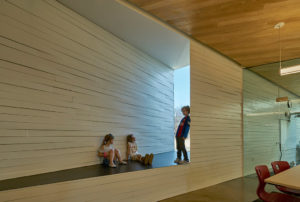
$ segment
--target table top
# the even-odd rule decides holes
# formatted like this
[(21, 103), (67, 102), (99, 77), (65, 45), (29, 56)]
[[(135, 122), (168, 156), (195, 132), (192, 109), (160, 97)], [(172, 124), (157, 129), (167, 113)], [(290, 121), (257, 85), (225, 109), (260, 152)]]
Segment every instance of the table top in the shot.
[(266, 183), (275, 184), (273, 185), (278, 185), (293, 189), (300, 190), (300, 165), (293, 167), (277, 174), (266, 179), (265, 180)]

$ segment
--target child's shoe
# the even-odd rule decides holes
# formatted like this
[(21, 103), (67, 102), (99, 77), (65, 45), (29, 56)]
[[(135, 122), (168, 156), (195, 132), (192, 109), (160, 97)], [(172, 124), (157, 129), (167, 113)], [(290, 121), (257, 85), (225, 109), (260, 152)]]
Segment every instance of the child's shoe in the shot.
[(150, 158), (149, 154), (146, 154), (144, 160), (144, 165), (148, 165), (149, 161), (149, 156)]
[(189, 160), (183, 160), (178, 163), (180, 164), (188, 164), (189, 162)]
[(109, 167), (114, 168), (116, 168), (116, 165), (114, 164), (109, 164)]
[(152, 152), (149, 156), (148, 164), (151, 165), (152, 165), (152, 163), (154, 156)]
[(182, 161), (178, 158), (175, 158), (177, 159), (173, 162), (176, 163), (180, 163)]
[(127, 165), (127, 162), (123, 161), (121, 161), (120, 164), (123, 165)]

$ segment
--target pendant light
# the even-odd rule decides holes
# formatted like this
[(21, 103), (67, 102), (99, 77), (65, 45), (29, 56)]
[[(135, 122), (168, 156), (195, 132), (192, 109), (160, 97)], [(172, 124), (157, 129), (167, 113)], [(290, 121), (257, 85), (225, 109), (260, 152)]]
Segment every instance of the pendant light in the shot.
[(279, 40), (280, 52), (279, 56), (280, 55), (279, 61), (280, 65), (279, 72), (281, 76), (297, 73), (300, 73), (300, 65), (298, 65), (282, 68), (282, 63), (281, 65), (282, 58), (281, 60), (282, 55), (281, 38), (281, 29), (285, 24), (284, 22), (280, 22), (273, 27), (276, 29), (278, 29), (279, 35)]

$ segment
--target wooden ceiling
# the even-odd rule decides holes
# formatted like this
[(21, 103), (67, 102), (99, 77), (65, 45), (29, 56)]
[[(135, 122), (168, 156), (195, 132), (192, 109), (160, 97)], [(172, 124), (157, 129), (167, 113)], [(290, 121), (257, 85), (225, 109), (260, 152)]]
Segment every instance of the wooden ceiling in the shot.
[(282, 21), (286, 24), (281, 31), (282, 51), (282, 59), (287, 60), (296, 58), (300, 58), (300, 0), (126, 0), (129, 2), (155, 16), (188, 35), (220, 52), (245, 67), (249, 67), (276, 62), (279, 60), (279, 39), (278, 30), (274, 30), (274, 25)]

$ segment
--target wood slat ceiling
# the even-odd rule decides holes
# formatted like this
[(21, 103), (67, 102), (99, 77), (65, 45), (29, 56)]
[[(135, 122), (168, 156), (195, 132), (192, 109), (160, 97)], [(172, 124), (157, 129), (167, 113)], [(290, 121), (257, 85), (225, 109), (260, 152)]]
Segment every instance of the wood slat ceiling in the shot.
[(273, 28), (275, 24), (282, 21), (286, 23), (285, 27), (281, 30), (283, 61), (300, 57), (300, 0), (162, 0), (127, 0), (131, 3), (171, 25), (201, 42), (217, 50), (245, 67), (256, 66), (276, 62), (279, 60), (279, 42), (278, 31)]

